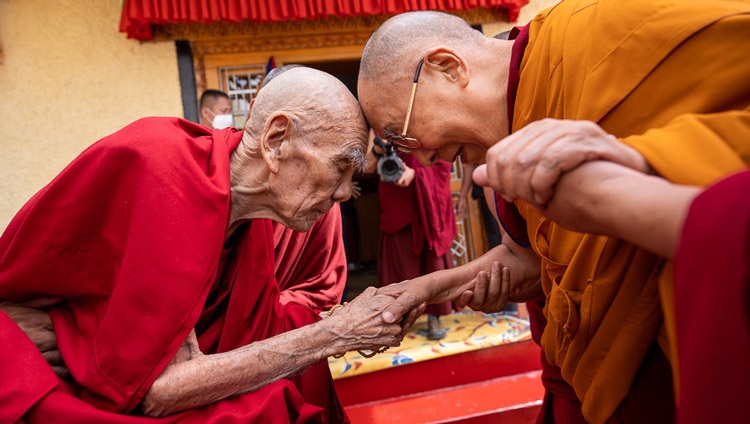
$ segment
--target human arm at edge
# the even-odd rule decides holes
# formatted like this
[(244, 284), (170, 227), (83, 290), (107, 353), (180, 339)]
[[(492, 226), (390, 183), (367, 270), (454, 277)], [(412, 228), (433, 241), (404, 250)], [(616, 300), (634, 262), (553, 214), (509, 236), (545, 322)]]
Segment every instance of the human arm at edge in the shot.
[(703, 188), (674, 184), (660, 177), (645, 174), (611, 162), (596, 161), (586, 163), (563, 175), (558, 184), (553, 199), (542, 212), (547, 218), (575, 231), (613, 236), (633, 243), (661, 256), (672, 258), (679, 242), (680, 233), (690, 205)]
[(143, 401), (143, 411), (147, 416), (161, 417), (192, 408), (201, 407), (232, 396), (246, 393), (299, 373), (309, 366), (332, 355), (344, 353), (351, 350), (368, 349), (379, 346), (397, 346), (401, 340), (401, 327), (395, 324), (383, 325), (380, 314), (384, 306), (390, 303), (391, 298), (375, 296), (375, 288), (368, 288), (363, 294), (325, 319), (224, 353), (204, 355), (200, 351), (193, 331), (172, 362), (160, 375), (149, 389)]
[(480, 257), (463, 265), (454, 268), (437, 271), (414, 279), (380, 288), (378, 293), (387, 293), (397, 298), (383, 312), (383, 321), (389, 323), (397, 321), (405, 314), (422, 303), (439, 303), (457, 299), (467, 291), (471, 291), (480, 272), (491, 272), (493, 262), (498, 262), (503, 267), (508, 268), (510, 277), (510, 301), (517, 302), (525, 301), (541, 293), (540, 274), (540, 260), (532, 249), (518, 245), (506, 233), (500, 244)]

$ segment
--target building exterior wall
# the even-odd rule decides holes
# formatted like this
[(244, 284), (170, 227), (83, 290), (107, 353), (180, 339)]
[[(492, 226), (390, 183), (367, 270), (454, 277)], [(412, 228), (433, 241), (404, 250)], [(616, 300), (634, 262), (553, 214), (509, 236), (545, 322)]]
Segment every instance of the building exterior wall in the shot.
[[(141, 43), (128, 39), (118, 31), (122, 0), (0, 0), (0, 173), (0, 232), (4, 229), (22, 204), (58, 173), (77, 155), (95, 141), (144, 116), (183, 116), (175, 47), (172, 41)], [(541, 9), (554, 5), (558, 0), (532, 0), (522, 10), (518, 23), (503, 23), (484, 25), (484, 32), (492, 36), (517, 24), (525, 24)]]
[(0, 223), (1, 232), (24, 202), (58, 173), (79, 153), (95, 141), (137, 119), (149, 115), (182, 116), (181, 95), (174, 42), (142, 43), (127, 39), (118, 29), (122, 0), (0, 0), (0, 46), (2, 58), (0, 65)]

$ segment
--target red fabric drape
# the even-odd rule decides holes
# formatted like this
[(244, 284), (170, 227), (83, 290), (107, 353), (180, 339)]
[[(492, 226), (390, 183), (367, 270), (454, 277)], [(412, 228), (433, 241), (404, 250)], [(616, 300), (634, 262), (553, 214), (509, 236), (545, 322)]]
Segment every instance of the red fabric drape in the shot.
[[(228, 351), (319, 320), (315, 311), (298, 304), (281, 305), (274, 275), (273, 233), (270, 221), (258, 219), (241, 226), (226, 247), (225, 239), (230, 211), (229, 158), (244, 133), (234, 130), (214, 130), (176, 118), (144, 118), (93, 144), (23, 206), (0, 238), (0, 300), (21, 301), (44, 296), (64, 299), (49, 309), (59, 349), (76, 383), (70, 385), (57, 380), (41, 355), (8, 317), (0, 313), (0, 381), (8, 383), (0, 385), (0, 422), (67, 422), (84, 423), (145, 422), (136, 409), (149, 388), (172, 358), (194, 326), (203, 352), (208, 354)], [(259, 390), (152, 422), (208, 423), (213, 422), (340, 422), (344, 420), (325, 359), (296, 376), (272, 383)]]
[(317, 19), (333, 16), (342, 18), (369, 15), (388, 15), (418, 10), (460, 11), (481, 8), (497, 9), (501, 8), (507, 10), (511, 21), (516, 21), (520, 9), (529, 0), (124, 0), (119, 30), (126, 33), (128, 37), (143, 41), (152, 40), (152, 26), (173, 23), (202, 23), (225, 22), (275, 22), (288, 20)]
[(288, 229), (277, 223), (273, 223), (274, 231), (275, 275), (280, 289), (280, 302), (284, 304), (291, 302), (306, 306), (317, 311), (327, 310), (341, 301), (347, 277), (347, 263), (343, 240), (340, 208), (337, 203), (331, 210), (314, 223), (310, 231), (302, 233)]

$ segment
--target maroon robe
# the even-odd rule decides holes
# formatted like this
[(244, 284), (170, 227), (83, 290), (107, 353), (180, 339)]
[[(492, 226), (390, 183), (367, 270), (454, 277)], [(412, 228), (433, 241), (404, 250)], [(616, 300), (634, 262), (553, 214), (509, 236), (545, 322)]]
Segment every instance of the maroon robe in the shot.
[(710, 187), (693, 201), (681, 234), (681, 239), (674, 260), (674, 287), (679, 375), (678, 408), (678, 420), (682, 423), (737, 423), (750, 421), (750, 415), (745, 404), (750, 376), (750, 170), (729, 177)]
[[(406, 165), (414, 169), (416, 177), (408, 187), (399, 187), (394, 184), (381, 182), (379, 186), (380, 206), (380, 228), (381, 232), (378, 261), (378, 276), (380, 285), (387, 285), (414, 278), (439, 270), (453, 267), (453, 258), (449, 248), (456, 236), (455, 216), (450, 185), (451, 163), (440, 161), (430, 167), (424, 167), (412, 155), (398, 153)], [(451, 301), (435, 305), (428, 305), (426, 313), (436, 315), (450, 314), (453, 310)]]
[[(26, 204), (14, 218), (0, 239), (0, 299), (22, 301), (39, 297), (59, 297), (64, 300), (50, 310), (60, 352), (76, 383), (75, 387), (56, 379), (41, 355), (6, 315), (0, 314), (0, 333), (6, 342), (0, 354), (0, 377), (6, 382), (0, 390), (0, 422), (67, 420), (73, 422), (134, 422), (147, 420), (137, 416), (139, 403), (195, 326), (203, 353), (223, 352), (318, 320), (314, 311), (296, 304), (281, 305), (273, 271), (274, 258), (271, 222), (255, 220), (240, 227), (225, 248), (225, 237), (230, 211), (229, 158), (243, 134), (233, 130), (213, 130), (180, 119), (148, 118), (136, 122), (92, 145)], [(220, 420), (243, 422), (270, 422), (337, 421), (343, 419), (325, 360), (295, 378), (280, 380), (253, 392), (164, 418), (163, 422), (212, 422)]]
[(309, 231), (302, 233), (287, 228), (274, 222), (275, 275), (281, 290), (281, 303), (295, 302), (307, 306), (316, 311), (325, 311), (341, 301), (347, 278), (347, 263), (343, 241), (340, 206), (336, 203), (333, 208), (314, 223)]

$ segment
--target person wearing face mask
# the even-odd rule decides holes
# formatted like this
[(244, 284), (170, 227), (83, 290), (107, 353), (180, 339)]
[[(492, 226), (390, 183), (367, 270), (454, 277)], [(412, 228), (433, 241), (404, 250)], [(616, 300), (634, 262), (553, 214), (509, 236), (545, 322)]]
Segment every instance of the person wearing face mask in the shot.
[(212, 89), (208, 89), (201, 95), (200, 102), (200, 109), (201, 123), (206, 126), (212, 129), (223, 129), (233, 126), (234, 122), (232, 111), (232, 106), (229, 98), (227, 94), (221, 91)]

